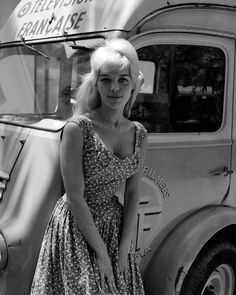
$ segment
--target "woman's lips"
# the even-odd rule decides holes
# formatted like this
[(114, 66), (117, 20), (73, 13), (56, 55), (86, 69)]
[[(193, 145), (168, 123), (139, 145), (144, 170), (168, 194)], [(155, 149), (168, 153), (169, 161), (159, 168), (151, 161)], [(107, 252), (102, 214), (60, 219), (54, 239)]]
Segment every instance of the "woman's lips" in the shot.
[(108, 98), (117, 99), (122, 98), (122, 96), (108, 96)]

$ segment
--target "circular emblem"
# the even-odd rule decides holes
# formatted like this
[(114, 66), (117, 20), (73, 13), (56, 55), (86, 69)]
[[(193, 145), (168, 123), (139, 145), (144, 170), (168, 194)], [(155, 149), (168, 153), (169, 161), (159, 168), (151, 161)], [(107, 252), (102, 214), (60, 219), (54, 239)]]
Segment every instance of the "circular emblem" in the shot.
[(18, 13), (18, 17), (23, 17), (26, 13), (27, 15), (27, 13), (31, 7), (31, 2), (27, 2), (20, 10)]
[(136, 233), (135, 242), (135, 247), (136, 251), (139, 251), (141, 256), (142, 251), (146, 252), (148, 246), (154, 237), (155, 237), (160, 220), (162, 211), (162, 203), (163, 197), (160, 189), (158, 185), (146, 177), (142, 177), (142, 181), (140, 185), (140, 197), (138, 213), (137, 229)]

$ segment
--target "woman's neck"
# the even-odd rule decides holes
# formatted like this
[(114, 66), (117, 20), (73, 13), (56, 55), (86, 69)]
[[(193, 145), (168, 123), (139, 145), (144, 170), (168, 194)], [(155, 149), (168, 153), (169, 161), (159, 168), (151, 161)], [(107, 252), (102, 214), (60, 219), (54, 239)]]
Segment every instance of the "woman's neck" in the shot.
[(121, 111), (113, 110), (105, 110), (104, 108), (100, 107), (101, 108), (97, 109), (97, 114), (99, 121), (103, 122), (106, 125), (111, 128), (119, 128), (124, 118), (123, 114)]

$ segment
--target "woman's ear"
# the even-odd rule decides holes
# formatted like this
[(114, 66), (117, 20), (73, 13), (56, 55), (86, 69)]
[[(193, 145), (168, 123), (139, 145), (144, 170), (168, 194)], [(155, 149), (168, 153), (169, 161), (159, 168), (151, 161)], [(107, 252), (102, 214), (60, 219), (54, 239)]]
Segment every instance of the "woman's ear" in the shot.
[(144, 84), (144, 77), (141, 71), (139, 71), (138, 80), (138, 90), (139, 92), (142, 88)]

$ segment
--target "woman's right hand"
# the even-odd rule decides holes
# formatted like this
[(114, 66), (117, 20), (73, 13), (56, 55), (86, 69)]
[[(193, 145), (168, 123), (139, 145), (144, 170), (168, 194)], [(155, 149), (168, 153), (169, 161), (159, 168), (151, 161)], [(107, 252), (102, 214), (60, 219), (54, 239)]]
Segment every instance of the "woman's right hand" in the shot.
[(119, 293), (116, 286), (111, 263), (110, 258), (107, 252), (106, 253), (98, 254), (97, 257), (97, 261), (100, 274), (100, 279), (101, 289), (103, 290), (106, 282), (108, 286), (111, 293), (112, 294), (116, 295), (119, 294)]

